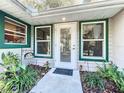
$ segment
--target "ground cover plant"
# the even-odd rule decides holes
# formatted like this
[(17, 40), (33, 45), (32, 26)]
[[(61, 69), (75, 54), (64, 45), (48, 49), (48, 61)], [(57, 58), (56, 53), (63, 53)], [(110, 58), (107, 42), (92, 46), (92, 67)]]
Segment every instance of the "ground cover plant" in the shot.
[(116, 65), (112, 63), (108, 65), (104, 64), (103, 67), (98, 66), (98, 68), (97, 72), (80, 72), (81, 75), (82, 85), (84, 93), (124, 93), (124, 71), (120, 71)]
[[(34, 66), (36, 67), (35, 65), (30, 65), (26, 66), (20, 63), (22, 62), (20, 61), (18, 56), (13, 54), (14, 53), (10, 53), (10, 52), (6, 54), (3, 53), (2, 56), (3, 63), (0, 64), (5, 70), (1, 73), (0, 74), (0, 93), (28, 93), (32, 88), (37, 83), (39, 79), (41, 79), (43, 75), (41, 75), (43, 69), (41, 66), (37, 66), (37, 67), (38, 68), (34, 68)], [(40, 69), (42, 68), (42, 70), (39, 70), (40, 67)]]

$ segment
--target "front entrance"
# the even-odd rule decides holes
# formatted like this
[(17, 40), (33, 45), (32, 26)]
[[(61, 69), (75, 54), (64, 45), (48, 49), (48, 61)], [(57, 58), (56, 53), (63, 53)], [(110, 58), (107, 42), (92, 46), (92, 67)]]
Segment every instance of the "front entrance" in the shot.
[(55, 27), (55, 43), (56, 41), (55, 46), (55, 67), (61, 68), (76, 69), (77, 65), (77, 43), (76, 45), (77, 41), (77, 23), (75, 22), (71, 22), (73, 23), (66, 23), (56, 24)]

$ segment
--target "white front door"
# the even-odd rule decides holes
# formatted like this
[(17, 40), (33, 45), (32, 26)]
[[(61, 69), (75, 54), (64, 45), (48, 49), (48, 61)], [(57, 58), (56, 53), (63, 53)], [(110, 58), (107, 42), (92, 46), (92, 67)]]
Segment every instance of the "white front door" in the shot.
[(62, 68), (72, 69), (76, 69), (77, 65), (77, 24), (76, 22), (72, 22), (70, 23), (66, 23), (56, 24), (55, 27), (55, 67)]

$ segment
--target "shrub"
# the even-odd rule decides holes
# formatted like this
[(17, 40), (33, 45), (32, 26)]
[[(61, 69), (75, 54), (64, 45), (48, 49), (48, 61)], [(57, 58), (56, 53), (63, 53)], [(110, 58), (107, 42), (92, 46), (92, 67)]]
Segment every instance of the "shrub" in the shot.
[(25, 67), (25, 65), (22, 65), (18, 57), (19, 56), (14, 55), (14, 54), (9, 52), (9, 53), (5, 55), (5, 54), (2, 55), (3, 63), (4, 64), (0, 64), (7, 69), (6, 70), (5, 72), (4, 70), (4, 72), (0, 74), (0, 89), (1, 93), (13, 93), (14, 90), (17, 93), (22, 93), (27, 90), (29, 91), (36, 82), (37, 80), (37, 73), (33, 68), (29, 67)]
[(14, 65), (18, 65), (20, 62), (20, 60), (17, 55), (12, 54), (14, 53), (9, 52), (5, 55), (3, 52), (1, 59), (2, 57), (3, 64), (7, 66)]
[(89, 88), (94, 89), (94, 88), (98, 88), (102, 90), (104, 90), (104, 82), (102, 78), (96, 73), (92, 73), (88, 72), (88, 74), (86, 74), (83, 78), (84, 81), (82, 82), (86, 82), (86, 86)]
[(116, 85), (122, 93), (124, 92), (124, 71), (119, 71), (117, 66), (115, 64), (111, 64), (107, 65), (105, 63), (103, 67), (98, 66), (98, 72), (101, 77), (104, 78), (114, 81)]

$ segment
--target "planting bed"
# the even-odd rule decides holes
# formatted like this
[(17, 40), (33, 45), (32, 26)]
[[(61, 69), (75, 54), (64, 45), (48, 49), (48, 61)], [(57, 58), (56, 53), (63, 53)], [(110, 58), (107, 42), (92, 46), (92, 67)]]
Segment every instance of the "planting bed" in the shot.
[[(104, 89), (103, 87), (103, 89), (97, 86), (99, 81), (98, 79), (94, 77), (92, 77), (94, 73), (94, 75), (96, 75), (99, 73), (91, 72), (80, 72), (81, 79), (83, 91), (85, 93), (123, 93), (121, 92), (120, 92), (116, 85), (113, 81), (108, 79), (103, 79), (101, 76), (99, 79), (104, 82), (102, 82), (103, 84)], [(91, 78), (92, 76), (91, 80), (87, 81), (87, 79), (89, 75), (92, 75)], [(94, 86), (90, 86), (88, 85), (89, 83), (90, 81), (90, 84), (94, 84)], [(95, 80), (93, 79), (95, 78)]]

